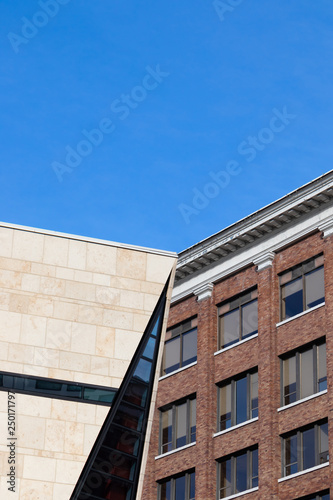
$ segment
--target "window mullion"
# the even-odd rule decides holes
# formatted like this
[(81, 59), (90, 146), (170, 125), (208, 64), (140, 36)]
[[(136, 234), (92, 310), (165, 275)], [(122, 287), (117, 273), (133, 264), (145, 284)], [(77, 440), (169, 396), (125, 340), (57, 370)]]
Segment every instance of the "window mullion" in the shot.
[(300, 399), (301, 389), (301, 371), (300, 354), (298, 351), (296, 354), (296, 400), (298, 400)]
[(242, 339), (242, 307), (240, 304), (239, 309), (239, 341), (243, 340)]
[(315, 464), (318, 465), (319, 465), (320, 461), (319, 456), (319, 435), (320, 429), (319, 425), (315, 425), (315, 433), (314, 431), (315, 439)]
[(303, 434), (301, 431), (297, 431), (297, 456), (298, 468), (298, 472), (303, 470)]
[(188, 399), (186, 403), (186, 444), (189, 444), (190, 442), (190, 418), (191, 414), (190, 407), (190, 400)]
[(231, 459), (231, 468), (232, 492), (230, 493), (234, 494), (236, 491), (236, 457), (232, 456)]
[(306, 283), (305, 279), (305, 275), (303, 269), (303, 265), (302, 268), (302, 278), (303, 294), (303, 311), (307, 310), (306, 309), (306, 290), (305, 283)]
[(176, 407), (177, 406), (173, 405), (172, 410), (172, 449), (176, 449)]
[(249, 420), (251, 417), (251, 408), (250, 410), (251, 402), (251, 397), (252, 399), (251, 390), (251, 375), (249, 372), (247, 375), (247, 389), (246, 393), (247, 405), (247, 419)]
[(182, 367), (183, 351), (183, 337), (182, 332), (179, 336), (180, 340), (180, 356), (179, 365), (180, 369)]
[(251, 485), (250, 483), (251, 469), (251, 454), (250, 450), (247, 450), (247, 489), (250, 489)]
[(313, 348), (313, 393), (314, 395), (317, 391), (318, 393), (318, 382), (317, 355), (318, 349), (317, 345), (314, 345)]
[(232, 380), (231, 383), (231, 427), (235, 425), (236, 419), (236, 385), (235, 380)]

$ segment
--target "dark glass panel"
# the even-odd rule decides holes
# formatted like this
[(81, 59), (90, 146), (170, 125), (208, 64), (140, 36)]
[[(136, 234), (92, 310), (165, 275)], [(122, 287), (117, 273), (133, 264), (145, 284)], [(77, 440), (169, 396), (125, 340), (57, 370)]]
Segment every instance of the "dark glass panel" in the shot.
[(329, 456), (328, 451), (329, 451), (328, 442), (328, 424), (327, 422), (325, 423), (320, 425), (319, 428), (319, 441), (318, 445), (319, 453), (319, 462), (320, 464), (325, 463), (329, 460)]
[(171, 500), (171, 481), (167, 481), (167, 482), (162, 483), (160, 487), (161, 495), (160, 500)]
[(251, 452), (252, 466), (252, 486), (253, 488), (258, 486), (258, 449), (256, 449)]
[(172, 450), (172, 411), (171, 409), (162, 413), (162, 453), (165, 453)]
[(235, 343), (239, 341), (239, 327), (240, 329), (239, 321), (240, 313), (238, 308), (232, 311), (221, 316), (220, 320), (221, 342), (221, 348), (224, 348)]
[(247, 483), (248, 485), (247, 476), (247, 453), (242, 454), (236, 457), (236, 489), (235, 493), (241, 492), (246, 490), (247, 489), (248, 489)]
[(257, 372), (250, 375), (251, 379), (251, 418), (259, 417), (258, 416), (258, 372)]
[(183, 334), (182, 339), (183, 344), (182, 359), (182, 366), (185, 366), (197, 360), (197, 329), (195, 329), (191, 331)]
[(321, 267), (305, 275), (305, 286), (306, 290), (305, 294), (306, 298), (306, 309), (313, 307), (325, 301), (324, 280), (324, 269), (325, 268)]
[(228, 384), (220, 388), (220, 429), (221, 431), (231, 427), (231, 384)]
[(300, 277), (282, 286), (282, 297), (284, 312), (282, 319), (286, 319), (291, 317), (302, 312), (303, 310), (303, 294), (302, 277)]
[(296, 357), (295, 355), (283, 361), (283, 374), (284, 396), (284, 404), (286, 405), (296, 401)]
[[(49, 391), (56, 391), (54, 392), (60, 391), (63, 389), (63, 385), (65, 385), (65, 384), (54, 382), (53, 381), (37, 380), (35, 381), (31, 379), (26, 379), (27, 382), (33, 382), (33, 383), (36, 388), (37, 389)], [(80, 389), (78, 386), (78, 390), (80, 393)]]
[(301, 371), (300, 376), (301, 385), (300, 390), (300, 397), (303, 398), (310, 396), (314, 393), (314, 379), (313, 348), (308, 350), (301, 353), (300, 358), (300, 367)]
[(114, 432), (107, 434), (103, 444), (108, 447), (126, 453), (130, 455), (137, 456), (140, 439), (140, 435), (134, 433), (126, 429), (119, 428), (114, 425)]
[(248, 337), (257, 333), (258, 331), (258, 307), (257, 300), (253, 301), (241, 307), (242, 313), (242, 338), (244, 339)]
[(191, 401), (190, 399), (190, 442), (195, 442), (196, 440), (196, 399), (192, 399)]
[(229, 460), (224, 460), (220, 465), (220, 498), (224, 498), (232, 494), (232, 490), (231, 467), (231, 459), (227, 459)]
[(180, 337), (172, 339), (165, 343), (164, 359), (164, 363), (165, 369), (164, 367), (165, 374), (171, 373), (173, 371), (177, 370), (180, 366)]
[[(84, 487), (78, 499), (79, 500), (87, 500), (95, 497), (102, 500), (130, 500), (131, 494), (132, 486), (126, 482), (113, 478), (109, 478), (98, 472), (90, 470)], [(90, 490), (91, 494), (87, 494)]]
[(321, 500), (330, 500), (330, 494), (328, 493), (326, 494), (325, 494), (321, 496)]
[(84, 387), (84, 395), (83, 397), (85, 400), (100, 401), (111, 403), (112, 403), (113, 400), (116, 393), (116, 391), (112, 392), (110, 390), (96, 389)]
[(285, 441), (285, 476), (298, 472), (297, 451), (297, 436), (296, 434), (294, 435), (286, 438)]
[(133, 376), (134, 377), (140, 380), (148, 383), (150, 378), (152, 363), (149, 361), (141, 358), (138, 363), (137, 367)]
[(190, 491), (189, 500), (195, 500), (195, 474), (194, 472), (190, 474), (190, 479), (189, 477), (190, 483)]
[(154, 337), (150, 337), (148, 341), (147, 345), (144, 351), (143, 356), (147, 358), (152, 360), (153, 359), (154, 351), (156, 343), (156, 338)]
[(315, 444), (315, 430), (316, 429), (312, 428), (302, 432), (302, 436), (303, 446), (302, 445), (303, 459), (303, 470), (310, 468), (316, 465)]
[(248, 419), (247, 414), (247, 378), (246, 376), (236, 381), (236, 424), (242, 423)]
[(182, 476), (175, 479), (175, 500), (184, 500), (186, 499), (185, 492), (186, 483), (186, 479), (185, 475)]
[(125, 404), (121, 404), (118, 409), (114, 418), (115, 423), (127, 428), (136, 430), (141, 431), (143, 422), (144, 412), (139, 409), (131, 407)]
[(186, 439), (187, 416), (187, 405), (185, 402), (184, 404), (178, 405), (176, 408), (176, 448), (183, 446), (187, 444)]
[(318, 391), (321, 391), (327, 389), (327, 378), (326, 357), (326, 343), (318, 346), (317, 367), (318, 365)]
[(143, 407), (145, 407), (148, 388), (149, 387), (145, 384), (141, 383), (137, 381), (132, 381), (128, 386), (123, 397), (124, 401), (126, 401), (138, 406)]
[(134, 473), (136, 464), (136, 460), (125, 456), (117, 451), (107, 448), (103, 446), (99, 451), (98, 455), (93, 464), (91, 468), (98, 472), (99, 471), (109, 475), (114, 475), (124, 479), (133, 480)]

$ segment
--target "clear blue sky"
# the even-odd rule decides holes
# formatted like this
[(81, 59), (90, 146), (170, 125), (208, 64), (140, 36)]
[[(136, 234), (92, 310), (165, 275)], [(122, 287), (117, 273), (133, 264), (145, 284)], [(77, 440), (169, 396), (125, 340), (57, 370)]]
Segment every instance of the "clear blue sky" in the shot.
[(179, 251), (214, 233), (331, 169), (333, 153), (333, 31), (333, 6), (330, 0), (300, 2), (251, 0), (228, 0), (217, 2), (202, 0), (137, 1), (133, 0), (14, 0), (0, 3), (1, 92), (0, 221), (169, 250)]

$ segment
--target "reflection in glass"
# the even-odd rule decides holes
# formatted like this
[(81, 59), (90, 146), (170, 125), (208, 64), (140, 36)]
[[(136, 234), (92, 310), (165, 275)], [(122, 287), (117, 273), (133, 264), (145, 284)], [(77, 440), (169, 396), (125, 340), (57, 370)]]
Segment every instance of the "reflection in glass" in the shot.
[(317, 359), (318, 373), (318, 391), (321, 391), (327, 389), (327, 379), (326, 358), (326, 343), (325, 343), (318, 346), (318, 355)]
[(182, 366), (185, 366), (197, 360), (197, 329), (195, 329), (191, 331), (183, 334), (182, 339), (183, 339), (182, 360)]
[(236, 424), (244, 422), (248, 419), (247, 416), (247, 378), (246, 376), (236, 381)]
[(228, 384), (220, 388), (220, 429), (221, 431), (231, 427), (231, 384)]
[(311, 349), (303, 352), (300, 357), (301, 365), (301, 386), (300, 390), (301, 398), (304, 398), (314, 393), (314, 377), (313, 354), (313, 347)]
[(283, 370), (284, 392), (284, 404), (286, 405), (296, 401), (296, 357), (295, 355), (283, 361)]
[(224, 498), (232, 494), (231, 473), (231, 459), (227, 459), (229, 460), (224, 460), (220, 465), (220, 498)]
[(164, 354), (165, 360), (165, 374), (171, 373), (173, 371), (177, 370), (180, 366), (180, 336), (170, 340), (165, 343), (165, 350)]
[(236, 489), (235, 493), (242, 492), (240, 491), (245, 491), (247, 488), (247, 454), (243, 454), (236, 457)]
[(323, 302), (324, 302), (325, 293), (324, 290), (324, 269), (325, 268), (321, 267), (305, 275), (306, 299), (306, 309), (313, 307)]
[(141, 358), (134, 373), (133, 377), (148, 383), (150, 377), (152, 365), (151, 361), (146, 360)]
[(239, 308), (232, 311), (221, 316), (220, 321), (220, 329), (222, 338), (221, 339), (221, 347), (224, 348), (235, 343), (239, 341), (239, 327), (240, 329), (239, 320)]
[(283, 315), (283, 320), (291, 317), (302, 312), (303, 310), (303, 292), (302, 277), (300, 277), (282, 286), (282, 293)]
[(258, 332), (258, 306), (257, 299), (251, 302), (242, 306), (242, 340)]
[(307, 469), (312, 467), (316, 465), (315, 441), (315, 430), (316, 429), (312, 428), (302, 432), (302, 436), (303, 444), (302, 442), (303, 462), (303, 469)]
[(297, 436), (296, 434), (294, 435), (286, 438), (285, 441), (285, 476), (298, 472), (297, 451)]
[(176, 408), (176, 448), (186, 445), (186, 437), (187, 409), (187, 405), (185, 402), (184, 404), (178, 405)]

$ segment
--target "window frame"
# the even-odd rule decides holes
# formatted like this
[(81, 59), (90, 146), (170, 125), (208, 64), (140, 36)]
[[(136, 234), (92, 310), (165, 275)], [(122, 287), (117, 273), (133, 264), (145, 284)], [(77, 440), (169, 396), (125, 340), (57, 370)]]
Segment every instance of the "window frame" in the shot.
[[(258, 483), (259, 475), (259, 463), (258, 466), (257, 476), (253, 476), (253, 452), (257, 450), (258, 457), (259, 459), (259, 452), (258, 445), (256, 445), (249, 448), (244, 449), (230, 455), (223, 457), (217, 461), (217, 485), (216, 496), (217, 500), (222, 500), (236, 494), (242, 494), (247, 491), (257, 487), (259, 485), (253, 486), (253, 481), (256, 477)], [(231, 461), (231, 493), (221, 497), (221, 489), (221, 467), (223, 463), (229, 460)], [(237, 487), (237, 458), (245, 454), (247, 458), (246, 471), (246, 479), (247, 485), (245, 490), (240, 491), (236, 491)]]
[[(252, 408), (251, 401), (252, 403), (252, 381), (251, 379), (253, 375), (258, 374), (258, 366), (246, 372), (244, 372), (232, 378), (230, 378), (218, 384), (217, 385), (217, 433), (222, 432), (231, 429), (236, 426), (258, 417), (257, 414), (254, 418), (252, 415), (252, 411), (256, 409), (258, 413), (259, 406)], [(231, 410), (230, 427), (227, 427), (224, 429), (221, 428), (221, 413), (220, 409), (221, 403), (221, 389), (227, 386), (231, 384)], [(246, 377), (246, 407), (247, 419), (241, 422), (236, 423), (237, 413), (237, 381), (238, 381)]]
[[(194, 438), (192, 441), (191, 421), (192, 411), (192, 401), (195, 401), (196, 406), (196, 394), (193, 394), (189, 396), (180, 400), (174, 402), (164, 407), (159, 409), (160, 414), (159, 419), (159, 455), (163, 455), (174, 451), (188, 445), (192, 444), (196, 442), (196, 420), (195, 423), (195, 429)], [(177, 446), (177, 407), (182, 405), (186, 402), (186, 444), (181, 446)], [(163, 414), (171, 410), (171, 449), (163, 452), (163, 446), (168, 443), (163, 444)], [(195, 417), (196, 415), (196, 407), (195, 408)]]
[(295, 500), (322, 500), (325, 495), (330, 495), (330, 491), (328, 488), (317, 493), (315, 493), (308, 495), (300, 497), (297, 499)]
[(163, 484), (170, 482), (171, 484), (171, 496), (170, 500), (175, 500), (176, 490), (175, 491), (176, 485), (176, 480), (181, 477), (185, 476), (185, 492), (186, 496), (184, 500), (195, 500), (195, 497), (190, 497), (191, 476), (194, 475), (194, 489), (195, 487), (195, 469), (191, 469), (183, 473), (172, 476), (164, 480), (158, 482), (158, 500), (161, 500), (162, 488)]
[[(167, 339), (165, 339), (163, 352), (163, 356), (161, 368), (161, 372), (160, 376), (163, 377), (171, 374), (197, 361), (197, 352), (194, 360), (189, 363), (183, 364), (183, 337), (191, 332), (195, 330), (198, 334), (198, 323), (197, 316), (195, 315), (167, 329), (166, 336), (168, 335), (168, 332), (172, 332), (174, 330), (180, 330), (176, 334)], [(167, 344), (173, 341), (179, 337), (180, 346), (179, 347), (179, 367), (167, 372), (164, 370), (169, 369), (165, 367), (166, 346)], [(192, 323), (189, 326), (188, 323)]]
[[(326, 337), (322, 337), (314, 342), (304, 345), (280, 356), (280, 401), (281, 407), (288, 406), (289, 404), (293, 404), (301, 400), (319, 393), (324, 389), (319, 390), (319, 382), (320, 384), (319, 375), (318, 352), (318, 347), (322, 345), (326, 345)], [(301, 397), (301, 358), (302, 354), (312, 349), (313, 353), (313, 386), (314, 392), (309, 396)], [(296, 372), (296, 400), (285, 404), (285, 399), (286, 397), (284, 393), (285, 384), (284, 377), (284, 361), (290, 359), (295, 356)], [(326, 385), (327, 383), (327, 359), (326, 361)], [(327, 353), (325, 347), (325, 355)]]
[[(279, 286), (280, 308), (280, 321), (284, 321), (290, 319), (299, 314), (311, 309), (306, 307), (306, 276), (313, 272), (318, 270), (322, 267), (324, 271), (324, 255), (325, 254), (321, 253), (280, 273), (279, 274)], [(295, 280), (301, 277), (302, 279), (303, 310), (298, 313), (294, 315), (287, 318), (284, 311), (283, 292), (284, 287)], [(291, 273), (299, 273), (297, 276), (293, 277), (288, 281), (281, 283), (281, 281), (286, 274)], [(306, 272), (306, 267), (313, 261), (314, 263), (314, 267)], [(316, 266), (315, 261), (321, 257), (322, 263)], [(323, 299), (323, 300), (320, 304), (325, 303), (325, 293)], [(325, 285), (325, 276), (324, 278), (324, 287)]]
[[(217, 349), (222, 350), (238, 344), (240, 342), (251, 338), (258, 334), (258, 323), (255, 333), (247, 334), (244, 338), (242, 330), (242, 312), (243, 308), (253, 302), (257, 302), (257, 318), (258, 316), (258, 290), (257, 286), (252, 287), (247, 290), (240, 293), (229, 299), (224, 301), (217, 305), (218, 336), (218, 344)], [(227, 344), (222, 344), (222, 339), (221, 318), (225, 315), (237, 310), (238, 308), (238, 319), (239, 325), (238, 340), (232, 341)], [(224, 312), (225, 313), (220, 313), (220, 309), (227, 306), (230, 303), (229, 310)], [(249, 299), (246, 297), (250, 295)]]
[[(314, 458), (315, 464), (313, 467), (323, 464), (328, 463), (329, 459), (323, 462), (320, 462), (320, 455), (326, 452), (326, 450), (319, 452), (320, 428), (322, 425), (327, 424), (328, 426), (328, 420), (327, 418), (311, 424), (292, 431), (280, 436), (281, 438), (281, 477), (284, 478), (307, 470), (313, 468), (311, 467), (304, 469), (303, 456), (304, 447), (303, 444), (303, 433), (309, 430), (314, 429), (314, 440), (315, 456)], [(285, 470), (290, 464), (286, 465), (286, 439), (296, 436), (297, 462), (292, 462), (297, 464), (297, 471), (290, 474), (286, 474)], [(329, 448), (327, 449), (327, 455), (329, 455)]]

